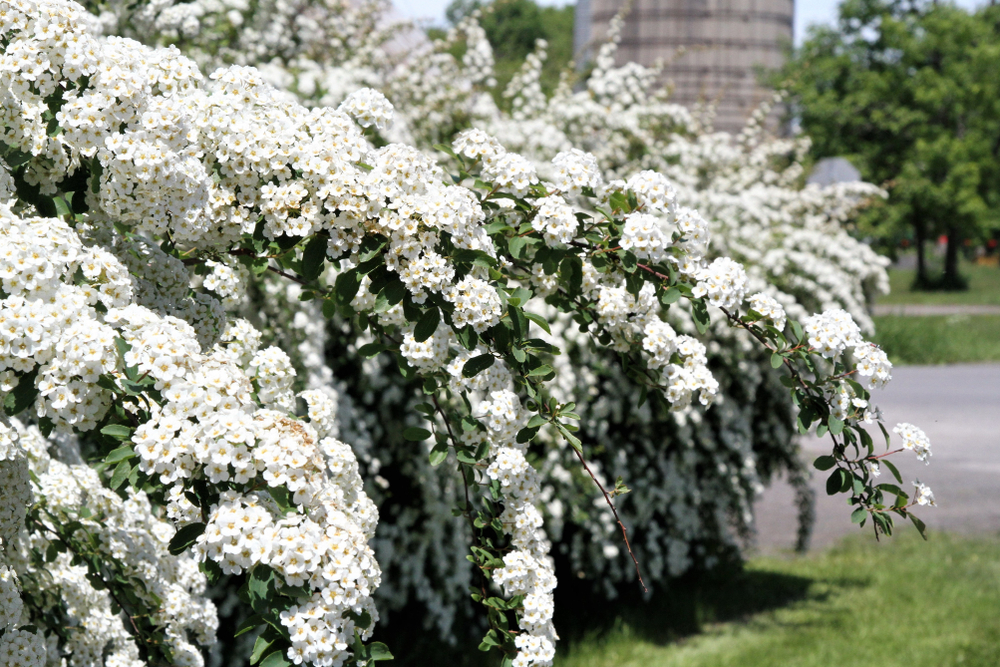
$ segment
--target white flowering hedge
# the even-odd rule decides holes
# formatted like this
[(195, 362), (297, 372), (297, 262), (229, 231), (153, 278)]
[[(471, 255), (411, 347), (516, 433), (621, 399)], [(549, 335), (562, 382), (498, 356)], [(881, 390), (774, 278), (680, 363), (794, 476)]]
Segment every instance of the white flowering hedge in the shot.
[[(361, 128), (387, 124), (393, 109), (380, 93), (361, 89), (337, 107), (306, 108), (265, 83), (256, 69), (231, 65), (206, 76), (179, 51), (98, 34), (94, 17), (72, 1), (0, 2), (2, 157), (0, 176), (0, 388), (4, 414), (0, 428), (0, 663), (24, 665), (200, 665), (219, 624), (205, 584), (230, 576), (249, 614), (237, 633), (255, 635), (252, 665), (357, 665), (390, 658), (390, 647), (369, 641), (379, 614), (372, 596), (383, 580), (373, 549), (379, 513), (363, 487), (358, 460), (323, 382), (296, 393), (296, 372), (286, 351), (265, 346), (251, 322), (226, 314), (266, 274), (293, 286), (313, 317), (351, 323), (358, 355), (395, 368), (424, 394), (401, 438), (411, 442), (411, 456), (451, 475), (477, 576), (472, 599), (490, 624), (482, 644), (516, 666), (551, 663), (557, 636), (552, 622), (555, 576), (540, 505), (558, 501), (542, 490), (546, 451), (562, 444), (600, 491), (613, 521), (625, 482), (604, 486), (589, 464), (571, 384), (559, 383), (567, 364), (554, 326), (575, 330), (591, 349), (613, 350), (617, 371), (642, 392), (639, 401), (682, 412), (694, 402), (709, 406), (721, 391), (702, 341), (673, 327), (667, 317), (682, 310), (698, 335), (721, 323), (743, 330), (782, 372), (802, 426), (831, 434), (831, 453), (816, 464), (830, 473), (828, 490), (850, 494), (854, 520), (889, 534), (894, 514), (920, 524), (910, 509), (934, 500), (921, 484), (914, 495), (876, 479), (881, 464), (898, 475), (867, 429), (876, 423), (889, 441), (868, 392), (889, 380), (890, 364), (843, 309), (795, 320), (768, 294), (748, 294), (749, 276), (734, 258), (708, 256), (709, 226), (658, 171), (640, 170), (623, 180), (606, 181), (594, 156), (572, 147), (554, 156), (548, 178), (539, 178), (535, 164), (480, 130), (464, 131), (446, 147), (448, 172), (427, 154), (405, 144), (372, 145)], [(917, 427), (898, 425), (902, 446), (926, 460), (930, 445)], [(624, 551), (632, 554), (624, 524), (618, 521)]]

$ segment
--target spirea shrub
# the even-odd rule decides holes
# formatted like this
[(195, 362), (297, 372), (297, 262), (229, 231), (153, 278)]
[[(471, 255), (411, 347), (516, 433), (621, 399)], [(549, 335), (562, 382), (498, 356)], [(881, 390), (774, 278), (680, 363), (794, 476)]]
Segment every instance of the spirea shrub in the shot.
[[(387, 537), (379, 538), (379, 510), (363, 484), (361, 463), (376, 489), (387, 486), (371, 434), (378, 417), (345, 393), (315, 344), (346, 345), (368, 390), (393, 394), (407, 415), (389, 422), (388, 437), (409, 447), (391, 450), (404, 479), (424, 472), (443, 484), (415, 512), (450, 519), (441, 551), (473, 562), (471, 601), (489, 626), (480, 645), (516, 667), (551, 664), (558, 635), (552, 623), (556, 577), (544, 510), (559, 524), (558, 503), (578, 505), (580, 479), (593, 483), (604, 506), (591, 508), (622, 540), (602, 545), (606, 557), (622, 551), (640, 583), (644, 571), (682, 568), (683, 550), (660, 552), (655, 520), (646, 525), (645, 551), (634, 550), (615, 506), (629, 479), (610, 483), (589, 457), (599, 444), (612, 456), (656, 457), (655, 452), (616, 451), (609, 429), (641, 424), (649, 436), (670, 412), (679, 438), (698, 438), (699, 424), (738, 406), (722, 384), (755, 367), (713, 368), (705, 333), (734, 329), (733, 344), (766, 356), (797, 407), (800, 427), (831, 434), (831, 453), (815, 463), (830, 472), (828, 490), (850, 494), (854, 520), (889, 534), (894, 515), (914, 520), (912, 506), (934, 503), (929, 489), (918, 484), (915, 497), (879, 477), (883, 464), (900, 482), (887, 454), (876, 454), (872, 425), (890, 438), (858, 377), (887, 381), (890, 367), (846, 311), (828, 310), (805, 321), (777, 300), (750, 296), (755, 278), (734, 257), (708, 254), (713, 233), (664, 175), (649, 169), (609, 181), (595, 156), (569, 146), (545, 166), (482, 133), (461, 134), (436, 157), (411, 145), (378, 141), (372, 131), (390, 122), (390, 104), (376, 91), (353, 92), (340, 107), (300, 105), (247, 65), (224, 66), (207, 76), (178, 50), (100, 35), (101, 23), (73, 1), (0, 1), (0, 142), (0, 423), (0, 658), (18, 665), (199, 665), (219, 626), (207, 586), (228, 577), (248, 613), (235, 635), (253, 633), (252, 665), (361, 665), (391, 657), (390, 648), (370, 639), (380, 615), (374, 592), (406, 562), (382, 572), (373, 544), (426, 544), (427, 529), (399, 506)], [(251, 320), (226, 312), (247, 303), (249, 292), (261, 303), (299, 301), (302, 309), (272, 333), (296, 349), (268, 345)], [(628, 394), (630, 415), (582, 388), (591, 362)], [(642, 479), (647, 493), (697, 475), (677, 466)], [(898, 426), (904, 448), (929, 456), (927, 438), (913, 425)], [(393, 371), (407, 384), (379, 380)], [(309, 370), (300, 378), (292, 354)]]
[[(357, 99), (387, 99), (354, 90), (362, 84), (379, 87), (395, 104), (392, 124), (361, 117), (374, 143), (409, 142), (455, 171), (461, 168), (434, 147), (449, 142), (467, 159), (482, 159), (483, 175), (517, 194), (539, 173), (566, 194), (620, 182), (643, 197), (646, 210), (633, 212), (621, 245), (641, 259), (661, 255), (668, 231), (651, 227), (649, 209), (670, 203), (683, 245), (713, 259), (726, 254), (745, 266), (751, 286), (800, 318), (815, 310), (845, 308), (867, 332), (866, 296), (887, 286), (883, 260), (844, 231), (856, 207), (880, 191), (865, 184), (802, 188), (802, 160), (808, 140), (774, 140), (762, 127), (766, 104), (737, 137), (711, 131), (710, 109), (694, 113), (670, 103), (653, 70), (634, 64), (614, 66), (620, 22), (615, 22), (585, 84), (574, 87), (570, 75), (549, 99), (537, 85), (545, 44), (501, 94), (492, 89), (492, 54), (484, 34), (471, 15), (435, 45), (422, 41), (387, 16), (385, 3), (304, 2), (229, 7), (215, 3), (101, 3), (102, 28), (158, 44), (176, 42), (207, 71), (225, 63), (255, 64), (266, 79), (308, 105), (353, 105)], [(614, 433), (616, 448), (596, 447), (591, 454), (597, 476), (640, 480), (619, 510), (636, 524), (634, 544), (650, 564), (649, 584), (659, 586), (690, 568), (724, 562), (753, 531), (752, 500), (770, 479), (784, 472), (795, 487), (799, 512), (798, 547), (808, 543), (812, 501), (807, 474), (794, 444), (795, 407), (763, 355), (725, 325), (701, 334), (718, 385), (719, 406), (704, 414), (696, 403), (682, 413), (644, 406), (641, 392), (624, 387), (612, 350), (571, 349), (591, 339), (558, 324), (559, 344), (574, 361), (561, 376), (582, 417), (583, 436), (599, 443)], [(384, 612), (416, 599), (426, 605), (425, 622), (449, 636), (458, 615), (470, 612), (464, 596), (442, 597), (442, 591), (462, 591), (472, 580), (463, 558), (436, 545), (460, 538), (441, 495), (456, 492), (425, 467), (414, 467), (407, 442), (396, 438), (420, 399), (420, 385), (386, 370), (372, 387), (372, 368), (359, 369), (356, 328), (334, 316), (330, 332), (296, 323), (321, 320), (316, 309), (285, 289), (255, 290), (239, 311), (260, 326), (266, 339), (287, 349), (306, 386), (328, 386), (337, 377), (341, 416), (379, 414), (378, 419), (358, 419), (356, 438), (375, 445), (360, 461), (381, 483), (370, 491), (383, 513), (382, 534), (374, 543), (382, 565), (398, 572), (395, 588), (376, 592)], [(610, 594), (635, 577), (627, 554), (618, 550), (615, 524), (592, 508), (591, 479), (562, 473), (579, 469), (565, 447), (544, 474), (543, 494), (561, 501), (544, 505), (555, 547), (576, 574), (588, 575)], [(579, 225), (573, 208), (553, 196), (540, 201), (532, 224), (551, 246), (568, 241)], [(691, 319), (676, 308), (667, 318), (687, 335), (697, 333)], [(531, 287), (544, 299), (552, 279), (535, 269)], [(689, 273), (705, 268), (686, 261), (681, 269)], [(212, 285), (222, 269), (213, 264)]]

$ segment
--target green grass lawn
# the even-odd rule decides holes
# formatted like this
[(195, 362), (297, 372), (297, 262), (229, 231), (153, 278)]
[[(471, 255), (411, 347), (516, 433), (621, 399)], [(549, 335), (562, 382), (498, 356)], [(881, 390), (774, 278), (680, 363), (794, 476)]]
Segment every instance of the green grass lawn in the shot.
[(679, 639), (657, 628), (671, 626), (671, 620), (648, 610), (636, 612), (612, 624), (610, 630), (586, 632), (583, 638), (562, 642), (556, 667), (936, 667), (959, 665), (966, 667), (995, 667), (1000, 661), (1000, 538), (965, 539), (934, 533), (926, 544), (910, 531), (879, 543), (856, 538), (821, 554), (792, 559), (756, 558), (739, 578), (702, 597), (700, 616), (707, 619), (722, 614), (724, 622), (705, 622), (699, 631)]
[(976, 265), (972, 263), (962, 262), (960, 273), (969, 279), (969, 290), (960, 292), (934, 291), (930, 292), (910, 291), (915, 275), (915, 270), (890, 268), (888, 272), (891, 286), (890, 294), (879, 296), (876, 301), (880, 304), (945, 304), (1000, 305), (1000, 268)]
[(948, 316), (883, 316), (874, 318), (876, 330), (873, 340), (884, 348), (893, 364), (933, 364), (1000, 361), (1000, 315), (952, 315)]

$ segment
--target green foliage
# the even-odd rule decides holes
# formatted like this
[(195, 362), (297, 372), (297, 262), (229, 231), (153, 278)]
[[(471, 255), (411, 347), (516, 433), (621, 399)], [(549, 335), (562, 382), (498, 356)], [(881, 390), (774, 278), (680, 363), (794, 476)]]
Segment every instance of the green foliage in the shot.
[[(994, 72), (1000, 55), (1000, 7), (986, 7), (973, 14), (949, 4), (892, 0), (848, 0), (841, 5), (837, 27), (816, 27), (773, 82), (790, 90), (793, 112), (813, 142), (813, 157), (844, 156), (859, 168), (864, 179), (886, 187), (890, 196), (885, 205), (875, 207), (862, 222), (860, 230), (890, 245), (912, 230), (919, 245), (939, 234), (948, 234), (951, 248), (945, 268), (945, 286), (961, 287), (957, 272), (957, 245), (964, 239), (983, 240), (1000, 222), (995, 210), (1000, 194), (1000, 79)], [(920, 281), (927, 286), (933, 282), (921, 269)]]
[(573, 58), (574, 5), (560, 7), (540, 6), (533, 0), (453, 0), (446, 11), (447, 20), (453, 25), (477, 9), (481, 12), (479, 21), (494, 51), (495, 63), (494, 69), (498, 85), (495, 91), (498, 103), (502, 103), (499, 94), (520, 68), (529, 54), (534, 50), (537, 39), (545, 39), (548, 44), (548, 56), (542, 71), (541, 84), (544, 91), (551, 94), (558, 82), (561, 74)]

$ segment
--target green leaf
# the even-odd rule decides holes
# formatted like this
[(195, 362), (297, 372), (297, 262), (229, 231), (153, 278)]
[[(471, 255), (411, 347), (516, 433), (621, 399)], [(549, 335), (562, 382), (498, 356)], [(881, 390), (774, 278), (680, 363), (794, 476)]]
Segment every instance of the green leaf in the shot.
[(680, 299), (682, 295), (678, 289), (672, 287), (660, 293), (659, 298), (662, 305), (667, 306), (671, 305)]
[(582, 443), (580, 439), (575, 436), (562, 424), (557, 422), (556, 424), (558, 429), (576, 451), (582, 453)]
[(134, 448), (130, 445), (124, 445), (114, 450), (107, 455), (104, 461), (107, 465), (115, 464), (135, 456)]
[(243, 621), (239, 626), (233, 636), (238, 637), (254, 629), (264, 623), (263, 617), (257, 614), (253, 614)]
[(442, 444), (438, 444), (433, 448), (429, 454), (429, 461), (431, 465), (436, 467), (446, 460), (448, 453), (448, 447)]
[(171, 539), (168, 546), (169, 553), (173, 555), (178, 555), (186, 550), (194, 544), (199, 536), (205, 532), (206, 525), (200, 522), (186, 525), (179, 529)]
[(771, 355), (770, 361), (772, 368), (777, 369), (781, 367), (783, 363), (784, 359), (779, 353), (776, 352)]
[(824, 471), (828, 470), (833, 467), (836, 463), (836, 459), (832, 456), (819, 456), (814, 462), (814, 467), (820, 471)]
[(361, 282), (361, 278), (358, 272), (354, 270), (350, 270), (340, 274), (335, 281), (335, 292), (342, 303), (346, 305), (350, 303), (356, 295), (360, 287)]
[(117, 424), (112, 424), (102, 428), (100, 432), (105, 435), (121, 440), (126, 441), (130, 440), (132, 436), (132, 429), (123, 425)]
[(551, 334), (551, 330), (548, 323), (545, 319), (538, 315), (533, 313), (528, 312), (524, 312), (524, 316), (528, 319), (535, 323), (545, 331), (546, 333)]
[(132, 470), (131, 464), (127, 461), (124, 460), (119, 462), (114, 471), (109, 485), (112, 490), (116, 489), (120, 487), (128, 477)]
[(475, 376), (492, 366), (495, 361), (495, 357), (487, 353), (469, 359), (464, 365), (462, 373), (465, 378), (470, 378)]
[(386, 346), (380, 343), (369, 343), (358, 349), (358, 354), (364, 358), (371, 358), (376, 356), (387, 349)]
[(548, 422), (548, 419), (542, 415), (538, 414), (534, 414), (530, 419), (525, 427), (526, 428), (536, 428)]
[(897, 486), (893, 484), (887, 483), (883, 483), (876, 486), (879, 490), (894, 494), (894, 495), (903, 497), (908, 498), (908, 494), (907, 494), (901, 489)]
[(523, 250), (527, 246), (528, 240), (525, 236), (517, 236), (512, 238), (508, 242), (508, 250), (512, 256), (519, 259), (522, 258)]
[(863, 522), (867, 516), (868, 513), (866, 509), (862, 507), (859, 507), (852, 512), (851, 519), (852, 523), (857, 523), (859, 524)]
[(804, 331), (802, 325), (798, 322), (793, 319), (790, 323), (792, 331), (795, 336), (797, 342), (801, 342), (804, 337)]
[(323, 300), (322, 309), (322, 314), (325, 319), (330, 319), (334, 317), (336, 313), (336, 302), (332, 299), (328, 299)]
[(691, 312), (697, 329), (700, 334), (705, 334), (710, 325), (710, 318), (706, 303), (702, 300), (696, 299), (691, 301)]
[(256, 665), (270, 649), (278, 638), (277, 634), (272, 634), (269, 638), (267, 629), (264, 633), (256, 638), (253, 651), (250, 657), (250, 665)]
[(293, 663), (287, 659), (285, 650), (281, 649), (269, 654), (260, 664), (260, 667), (290, 667)]
[(843, 432), (844, 426), (844, 422), (838, 418), (830, 416), (828, 420), (828, 424), (830, 433), (835, 436)]
[(826, 488), (828, 495), (834, 495), (840, 492), (847, 477), (846, 473), (842, 469), (838, 468), (831, 475), (828, 479), (826, 484)]
[(921, 536), (925, 541), (927, 540), (926, 531), (926, 525), (912, 513), (908, 512), (907, 511), (907, 515), (918, 531)]
[(258, 564), (251, 572), (246, 584), (251, 606), (256, 611), (264, 611), (269, 604), (270, 593), (274, 588), (274, 571), (269, 567)]
[(544, 376), (554, 372), (553, 368), (548, 365), (543, 364), (529, 371), (525, 376), (528, 377)]
[(902, 478), (896, 466), (889, 460), (887, 458), (883, 459), (879, 459), (878, 463), (887, 467), (897, 481), (897, 483), (902, 483)]
[(301, 264), (301, 277), (307, 281), (312, 281), (317, 279), (322, 273), (327, 252), (328, 242), (328, 237), (324, 234), (315, 234), (311, 239), (304, 249)]
[(518, 287), (509, 294), (507, 298), (508, 304), (517, 307), (523, 307), (525, 303), (531, 299), (533, 295), (531, 291), (523, 287)]
[(417, 427), (409, 427), (403, 431), (403, 438), (406, 440), (416, 442), (421, 442), (431, 437), (432, 433), (425, 429)]
[(73, 217), (73, 212), (68, 202), (61, 196), (57, 196), (53, 199), (56, 210), (59, 217)]
[(348, 616), (354, 621), (356, 627), (364, 630), (371, 626), (373, 620), (368, 611), (362, 611), (360, 614), (352, 612), (348, 612)]
[(440, 321), (440, 312), (437, 307), (432, 307), (424, 312), (414, 329), (414, 340), (419, 343), (428, 340), (435, 332)]
[(8, 416), (15, 416), (34, 404), (36, 398), (38, 394), (38, 390), (35, 384), (35, 379), (37, 375), (37, 369), (29, 373), (20, 377), (18, 384), (14, 389), (7, 394), (4, 401), (4, 410)]

